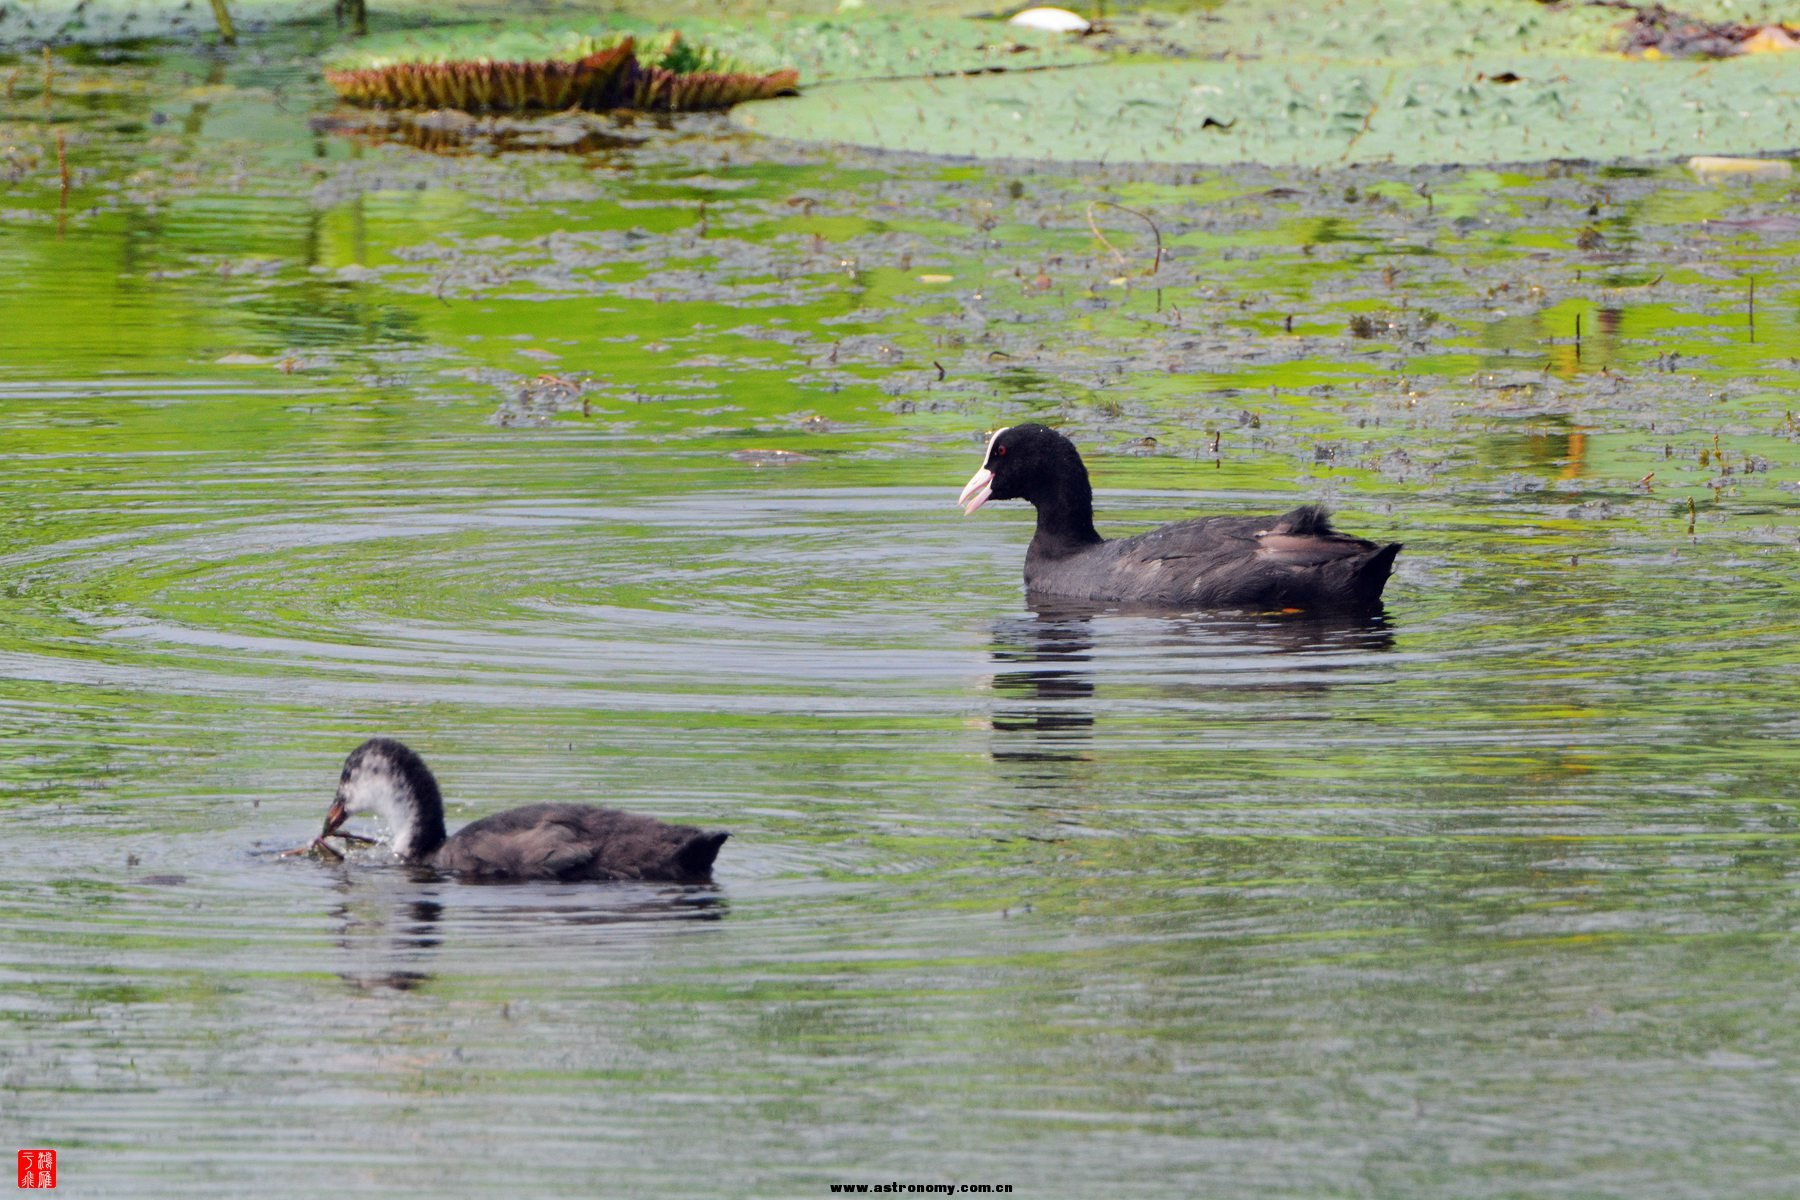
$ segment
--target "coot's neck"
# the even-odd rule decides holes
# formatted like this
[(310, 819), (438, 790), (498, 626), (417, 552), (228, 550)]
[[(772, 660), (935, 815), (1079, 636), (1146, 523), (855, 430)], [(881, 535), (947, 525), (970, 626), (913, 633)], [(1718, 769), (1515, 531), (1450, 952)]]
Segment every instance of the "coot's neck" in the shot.
[(421, 862), (434, 854), (446, 842), (446, 832), (441, 807), (429, 812), (418, 810), (398, 817), (393, 824), (392, 851), (405, 862)]
[(1058, 474), (1048, 491), (1029, 497), (1037, 512), (1036, 532), (1028, 550), (1030, 557), (1060, 558), (1104, 541), (1093, 525), (1092, 492), (1084, 466), (1077, 460), (1074, 471)]
[(392, 851), (404, 861), (418, 862), (428, 858), (445, 843), (446, 835), (441, 794), (435, 779), (423, 763), (415, 757), (413, 761), (400, 763), (401, 778), (394, 790), (389, 811), (384, 814), (392, 830)]

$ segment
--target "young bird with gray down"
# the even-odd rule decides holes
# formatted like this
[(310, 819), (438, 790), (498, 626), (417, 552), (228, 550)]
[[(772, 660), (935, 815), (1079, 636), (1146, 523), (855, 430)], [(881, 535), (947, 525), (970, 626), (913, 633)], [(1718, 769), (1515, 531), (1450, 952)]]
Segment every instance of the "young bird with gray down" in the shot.
[(391, 849), (402, 861), (450, 871), (469, 881), (493, 882), (532, 880), (588, 881), (619, 880), (698, 882), (709, 880), (716, 855), (730, 834), (665, 823), (652, 817), (595, 806), (565, 803), (540, 803), (504, 811), (476, 821), (446, 837), (441, 794), (435, 777), (418, 754), (395, 739), (371, 738), (348, 756), (320, 837), (332, 835), (352, 815), (370, 812), (385, 821), (392, 833)]

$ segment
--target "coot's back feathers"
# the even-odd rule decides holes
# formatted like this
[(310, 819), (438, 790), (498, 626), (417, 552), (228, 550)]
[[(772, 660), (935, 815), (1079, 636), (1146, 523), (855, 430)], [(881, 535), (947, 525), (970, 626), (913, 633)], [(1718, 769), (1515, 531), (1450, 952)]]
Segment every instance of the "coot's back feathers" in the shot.
[(449, 839), (433, 858), (432, 865), (476, 879), (633, 880), (689, 880), (706, 878), (728, 834), (668, 823), (643, 815), (592, 806), (563, 803), (541, 803), (505, 811), (471, 823)]
[(1330, 536), (1336, 533), (1331, 524), (1328, 510), (1321, 504), (1310, 504), (1295, 509), (1283, 516), (1270, 527), (1270, 533), (1297, 535), (1319, 535)]
[(1335, 610), (1376, 608), (1401, 544), (1382, 545), (1335, 531), (1323, 506), (1309, 504), (1277, 517), (1206, 517), (1169, 524), (1135, 537), (1104, 541), (1092, 528), (1092, 491), (1078, 453), (1064, 436), (1042, 425), (1021, 425), (1000, 431), (989, 442), (986, 459), (962, 494), (969, 513), (991, 499), (1024, 498), (1037, 507), (1037, 530), (1027, 551), (1024, 572), (1027, 589), (1037, 596), (1176, 607)]

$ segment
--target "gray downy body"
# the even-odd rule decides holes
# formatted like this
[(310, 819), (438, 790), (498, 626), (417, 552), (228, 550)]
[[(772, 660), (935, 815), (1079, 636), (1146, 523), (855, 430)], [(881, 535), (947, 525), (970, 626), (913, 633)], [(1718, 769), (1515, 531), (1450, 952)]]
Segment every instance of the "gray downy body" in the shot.
[(414, 751), (394, 739), (373, 738), (348, 756), (324, 827), (326, 835), (357, 813), (373, 813), (389, 824), (393, 852), (404, 862), (439, 868), (473, 881), (559, 880), (566, 881), (634, 880), (700, 883), (710, 878), (713, 863), (729, 833), (669, 824), (648, 816), (597, 806), (566, 803), (542, 803), (511, 809), (474, 822), (446, 837), (441, 793), (434, 775)]

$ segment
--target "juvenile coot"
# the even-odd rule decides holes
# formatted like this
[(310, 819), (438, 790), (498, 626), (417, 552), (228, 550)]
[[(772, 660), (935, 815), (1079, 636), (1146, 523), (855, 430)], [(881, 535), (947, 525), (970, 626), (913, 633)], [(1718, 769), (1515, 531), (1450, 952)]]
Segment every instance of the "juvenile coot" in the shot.
[(1063, 435), (1038, 423), (1003, 428), (990, 438), (982, 465), (963, 490), (958, 502), (970, 515), (991, 499), (1025, 498), (1037, 508), (1037, 528), (1026, 555), (1024, 573), (1027, 590), (1035, 596), (1179, 607), (1329, 610), (1376, 608), (1401, 544), (1382, 545), (1333, 531), (1325, 508), (1311, 504), (1278, 517), (1207, 517), (1169, 524), (1135, 537), (1105, 540), (1095, 530), (1092, 518), (1092, 492), (1085, 466), (1074, 445)]
[(391, 850), (405, 862), (433, 866), (478, 881), (545, 880), (633, 880), (697, 882), (708, 880), (715, 857), (730, 834), (668, 824), (647, 816), (582, 804), (542, 803), (512, 809), (477, 820), (446, 838), (441, 793), (432, 773), (418, 754), (396, 740), (374, 737), (349, 754), (321, 836), (331, 835), (352, 815), (369, 812), (381, 817), (392, 830)]

